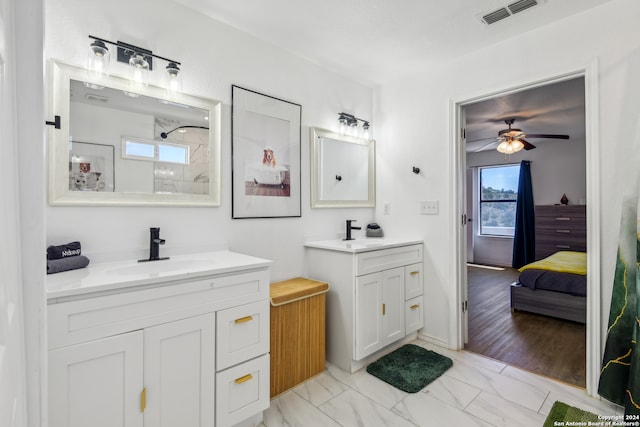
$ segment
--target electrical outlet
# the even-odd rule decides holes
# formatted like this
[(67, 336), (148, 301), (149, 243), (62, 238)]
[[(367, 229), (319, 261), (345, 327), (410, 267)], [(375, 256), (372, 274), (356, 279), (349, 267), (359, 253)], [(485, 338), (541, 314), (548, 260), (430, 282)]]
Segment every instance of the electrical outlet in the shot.
[(420, 214), (423, 215), (437, 215), (439, 212), (439, 201), (435, 200), (436, 201), (421, 201), (420, 204)]
[(383, 206), (383, 214), (387, 215), (390, 214), (390, 206), (391, 206), (390, 202), (386, 201), (385, 201)]

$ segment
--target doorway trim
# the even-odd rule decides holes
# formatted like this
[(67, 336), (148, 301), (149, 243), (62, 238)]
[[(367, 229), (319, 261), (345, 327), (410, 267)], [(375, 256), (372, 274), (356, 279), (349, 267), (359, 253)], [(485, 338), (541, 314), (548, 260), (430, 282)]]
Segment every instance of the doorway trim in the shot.
[(584, 77), (585, 85), (585, 127), (587, 214), (587, 263), (588, 267), (587, 284), (586, 362), (586, 390), (589, 395), (596, 396), (599, 378), (602, 349), (601, 344), (602, 314), (601, 310), (600, 217), (599, 211), (600, 201), (600, 165), (598, 155), (599, 138), (598, 89), (598, 61), (594, 58), (589, 64), (571, 69), (566, 69), (540, 77), (486, 91), (476, 94), (449, 99), (449, 142), (450, 166), (452, 173), (450, 189), (452, 244), (451, 263), (455, 289), (450, 305), (449, 342), (454, 349), (464, 348), (464, 336), (467, 325), (467, 316), (463, 309), (466, 297), (466, 225), (464, 220), (466, 201), (464, 200), (466, 180), (466, 153), (464, 149), (463, 108), (467, 104), (579, 77)]

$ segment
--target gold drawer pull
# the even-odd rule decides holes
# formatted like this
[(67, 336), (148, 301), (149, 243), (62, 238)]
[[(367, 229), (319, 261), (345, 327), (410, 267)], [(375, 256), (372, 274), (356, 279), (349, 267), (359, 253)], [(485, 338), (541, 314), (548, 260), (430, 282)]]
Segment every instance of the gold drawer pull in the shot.
[(236, 384), (240, 384), (248, 381), (252, 379), (253, 378), (251, 374), (247, 374), (247, 375), (240, 377), (234, 380), (234, 381)]
[(414, 304), (416, 305), (412, 305), (410, 308), (413, 310), (417, 309), (418, 307), (419, 309), (419, 304)]
[(382, 315), (385, 315), (386, 308), (385, 304), (382, 304)]
[(235, 320), (235, 323), (238, 324), (247, 322), (253, 320), (253, 317), (251, 316), (247, 316)]
[(555, 230), (557, 232), (555, 233), (559, 233), (570, 234), (571, 232), (571, 230), (567, 229), (559, 229)]
[(414, 271), (410, 272), (410, 275), (415, 276), (413, 275), (418, 275), (419, 273), (419, 271)]
[(555, 220), (560, 221), (571, 221), (571, 218), (569, 217), (556, 217)]

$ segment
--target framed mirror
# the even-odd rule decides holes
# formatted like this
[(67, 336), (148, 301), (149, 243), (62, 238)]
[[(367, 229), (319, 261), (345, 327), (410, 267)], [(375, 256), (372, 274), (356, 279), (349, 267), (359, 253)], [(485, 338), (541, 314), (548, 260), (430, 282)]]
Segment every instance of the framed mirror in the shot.
[(150, 85), (141, 89), (131, 89), (129, 80), (112, 76), (98, 80), (93, 79), (86, 70), (52, 61), (50, 65), (52, 115), (60, 115), (60, 129), (49, 129), (49, 204), (54, 205), (118, 205), (141, 206), (220, 206), (220, 128), (221, 102), (183, 94), (169, 95), (164, 89)]
[(343, 135), (323, 129), (311, 128), (311, 208), (375, 207), (375, 141)]

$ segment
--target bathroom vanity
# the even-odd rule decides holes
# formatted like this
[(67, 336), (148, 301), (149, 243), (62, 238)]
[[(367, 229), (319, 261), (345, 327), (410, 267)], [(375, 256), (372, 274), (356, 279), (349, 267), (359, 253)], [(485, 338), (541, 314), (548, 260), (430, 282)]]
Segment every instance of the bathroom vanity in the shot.
[(258, 424), (269, 405), (269, 279), (270, 261), (226, 251), (172, 257), (168, 260), (146, 263), (128, 262), (97, 264), (81, 269), (47, 276), (49, 425), (53, 427), (180, 426), (225, 426)]
[(309, 277), (330, 283), (330, 290), (327, 295), (327, 360), (345, 371), (354, 372), (375, 360), (386, 349), (414, 338), (417, 330), (423, 327), (424, 320), (423, 303), (423, 246), (421, 240), (371, 239), (347, 241), (333, 240), (305, 243)]

